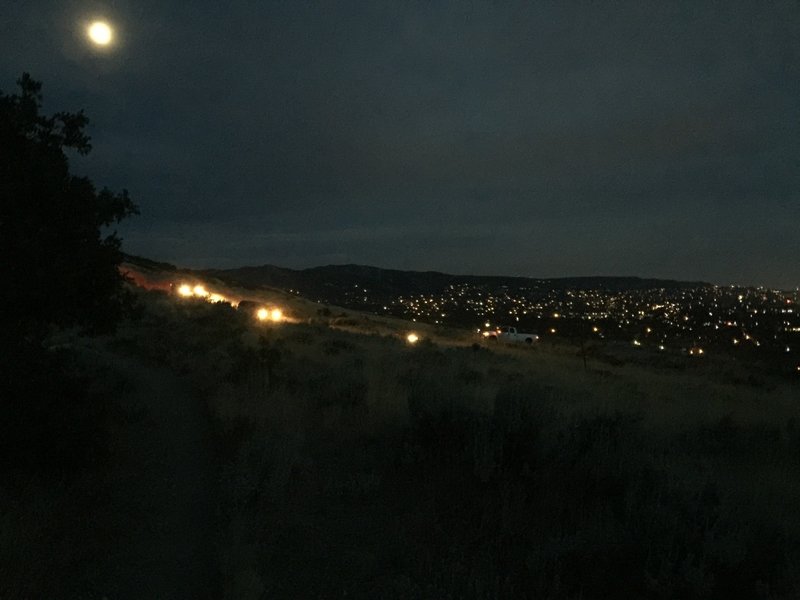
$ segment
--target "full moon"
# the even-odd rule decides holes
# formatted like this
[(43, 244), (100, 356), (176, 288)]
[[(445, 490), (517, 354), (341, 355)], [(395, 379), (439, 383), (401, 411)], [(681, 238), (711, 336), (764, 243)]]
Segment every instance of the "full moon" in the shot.
[(92, 42), (100, 46), (107, 46), (111, 42), (113, 35), (112, 29), (108, 23), (101, 21), (95, 21), (89, 25), (87, 32), (88, 36)]

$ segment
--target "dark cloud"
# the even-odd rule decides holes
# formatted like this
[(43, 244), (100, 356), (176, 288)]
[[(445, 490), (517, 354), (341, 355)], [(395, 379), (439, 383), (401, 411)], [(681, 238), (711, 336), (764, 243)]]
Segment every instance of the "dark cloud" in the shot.
[[(23, 69), (43, 80), (50, 109), (85, 107), (92, 118), (95, 152), (74, 164), (101, 183), (131, 189), (143, 215), (123, 228), (128, 250), (184, 264), (218, 266), (269, 262), (298, 266), (345, 261), (395, 267), (528, 275), (629, 274), (795, 286), (800, 282), (797, 239), (800, 141), (800, 10), (796, 3), (588, 3), (390, 2), (350, 3), (270, 2), (262, 3), (171, 2), (13, 3), (0, 35), (0, 72), (5, 90)], [(116, 52), (97, 57), (80, 39), (80, 21), (101, 13), (118, 24), (121, 38)]]

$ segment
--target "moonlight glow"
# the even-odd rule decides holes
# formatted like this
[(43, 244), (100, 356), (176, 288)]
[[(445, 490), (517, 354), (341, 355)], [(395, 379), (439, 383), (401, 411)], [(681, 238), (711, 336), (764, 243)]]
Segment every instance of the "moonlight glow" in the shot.
[(90, 40), (97, 45), (102, 46), (106, 46), (111, 43), (113, 36), (113, 31), (108, 23), (101, 21), (95, 21), (88, 26), (87, 30), (87, 34)]

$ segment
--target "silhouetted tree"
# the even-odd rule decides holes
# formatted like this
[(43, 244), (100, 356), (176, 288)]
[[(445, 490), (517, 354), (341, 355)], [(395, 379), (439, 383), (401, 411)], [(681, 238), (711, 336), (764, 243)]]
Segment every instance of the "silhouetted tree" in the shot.
[(88, 331), (108, 329), (120, 315), (124, 297), (123, 279), (117, 269), (122, 259), (118, 235), (103, 229), (137, 212), (126, 191), (116, 194), (104, 189), (98, 193), (89, 178), (70, 175), (67, 148), (86, 155), (91, 147), (85, 131), (89, 119), (82, 113), (60, 112), (48, 117), (41, 114), (41, 84), (25, 73), (18, 81), (19, 94), (0, 94), (0, 292), (0, 464), (0, 469), (66, 469), (94, 462), (104, 449), (106, 403), (87, 393), (88, 385), (71, 353), (46, 349), (43, 342), (52, 327), (76, 326)]
[(88, 121), (82, 110), (76, 113), (60, 112), (48, 117), (41, 114), (41, 84), (25, 73), (18, 81), (19, 94), (0, 94), (0, 274), (4, 290), (0, 297), (0, 316), (5, 332), (17, 338), (38, 339), (49, 325), (78, 326), (93, 330), (109, 327), (119, 314), (123, 278), (117, 270), (121, 260), (120, 241), (115, 232), (104, 233), (102, 229), (138, 212), (125, 190), (116, 195), (105, 188), (98, 193), (89, 178), (70, 175), (66, 148), (86, 155), (92, 147), (85, 131)]

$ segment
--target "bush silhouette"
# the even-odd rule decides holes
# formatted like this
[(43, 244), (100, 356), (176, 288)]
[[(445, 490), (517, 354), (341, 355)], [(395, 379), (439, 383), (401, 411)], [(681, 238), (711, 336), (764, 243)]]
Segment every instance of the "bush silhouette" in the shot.
[(50, 117), (41, 114), (41, 84), (25, 73), (18, 81), (20, 94), (0, 94), (0, 253), (3, 257), (0, 274), (6, 290), (0, 296), (0, 316), (5, 332), (17, 338), (39, 339), (50, 325), (80, 326), (93, 331), (108, 328), (120, 314), (123, 281), (118, 271), (121, 260), (120, 241), (115, 232), (104, 233), (104, 229), (137, 212), (126, 191), (116, 194), (106, 189), (98, 192), (88, 178), (71, 175), (66, 150), (73, 150), (80, 154), (87, 154), (92, 147), (84, 130), (89, 121), (82, 111), (75, 113), (60, 112)]
[(18, 80), (19, 94), (0, 93), (0, 256), (0, 280), (4, 285), (0, 300), (0, 323), (6, 343), (0, 368), (0, 459), (8, 468), (34, 469), (75, 467), (98, 456), (104, 410), (101, 403), (91, 398), (70, 354), (46, 349), (45, 338), (56, 327), (76, 327), (89, 332), (109, 330), (120, 316), (124, 305), (124, 280), (117, 269), (122, 259), (119, 237), (105, 229), (138, 211), (125, 190), (117, 195), (106, 189), (98, 192), (90, 179), (70, 174), (67, 150), (86, 155), (91, 148), (85, 129), (89, 121), (83, 113), (59, 112), (52, 116), (41, 115), (41, 85), (26, 73)]

